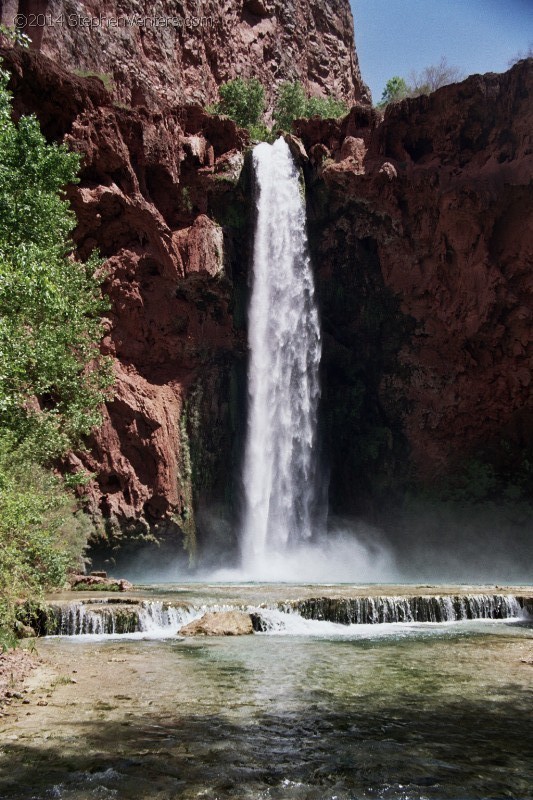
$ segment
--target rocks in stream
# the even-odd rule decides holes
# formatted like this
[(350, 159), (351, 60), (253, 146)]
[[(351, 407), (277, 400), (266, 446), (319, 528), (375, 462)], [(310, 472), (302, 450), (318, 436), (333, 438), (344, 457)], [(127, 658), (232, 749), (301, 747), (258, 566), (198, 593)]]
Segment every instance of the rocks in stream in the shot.
[(32, 626), (21, 621), (17, 620), (14, 626), (14, 631), (17, 639), (23, 639), (32, 638), (37, 635), (35, 630)]
[(215, 636), (219, 636), (248, 635), (253, 633), (252, 619), (250, 614), (242, 611), (219, 611), (215, 612), (207, 612), (200, 618), (186, 625), (180, 629), (179, 634), (185, 636), (194, 636), (198, 635)]
[(70, 576), (69, 581), (72, 589), (76, 591), (93, 591), (97, 590), (113, 592), (116, 591), (122, 592), (131, 590), (133, 587), (131, 583), (124, 579), (118, 579), (107, 577), (105, 573), (92, 573), (89, 575), (74, 575)]

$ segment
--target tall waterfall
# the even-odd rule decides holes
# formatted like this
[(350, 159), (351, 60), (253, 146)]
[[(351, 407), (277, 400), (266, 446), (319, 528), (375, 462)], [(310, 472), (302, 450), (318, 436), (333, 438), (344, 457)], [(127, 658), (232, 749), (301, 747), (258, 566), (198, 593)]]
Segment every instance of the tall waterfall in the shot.
[(252, 151), (256, 183), (257, 211), (253, 258), (253, 281), (248, 321), (249, 337), (248, 416), (243, 478), (245, 503), (242, 536), (242, 558), (245, 572), (255, 576), (264, 572), (269, 560), (311, 537), (317, 466), (316, 423), (319, 388), (318, 372), (321, 353), (320, 332), (307, 241), (305, 208), (297, 170), (286, 142), (280, 137), (273, 146), (262, 142)]

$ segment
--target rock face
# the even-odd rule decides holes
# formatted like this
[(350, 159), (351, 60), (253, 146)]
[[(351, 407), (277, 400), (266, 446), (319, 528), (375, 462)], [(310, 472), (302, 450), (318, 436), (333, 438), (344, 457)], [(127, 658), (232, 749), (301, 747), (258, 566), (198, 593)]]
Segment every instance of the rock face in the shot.
[(252, 620), (250, 614), (239, 611), (227, 611), (223, 612), (208, 612), (199, 619), (192, 622), (180, 629), (179, 634), (183, 636), (194, 636), (198, 635), (217, 636), (248, 635), (253, 633), (253, 629)]
[(194, 548), (194, 506), (199, 494), (207, 498), (224, 496), (231, 473), (232, 440), (236, 431), (235, 388), (245, 347), (245, 335), (236, 322), (239, 310), (234, 294), (245, 280), (247, 243), (246, 214), (239, 185), (246, 134), (228, 120), (212, 119), (196, 108), (177, 107), (164, 113), (117, 108), (98, 80), (74, 77), (41, 55), (21, 50), (6, 50), (3, 61), (11, 71), (16, 113), (36, 112), (47, 137), (63, 140), (84, 156), (79, 184), (68, 191), (78, 222), (74, 240), (82, 257), (97, 248), (105, 260), (105, 290), (111, 302), (102, 349), (113, 361), (116, 380), (113, 399), (106, 406), (102, 428), (95, 434), (89, 451), (69, 456), (69, 470), (89, 471), (99, 476), (87, 487), (87, 500), (92, 514), (106, 522), (100, 531), (108, 542), (125, 535), (168, 537), (180, 548), (183, 538), (191, 554)]
[(516, 473), (520, 470), (519, 456), (532, 446), (531, 372), (533, 336), (531, 294), (531, 266), (533, 262), (533, 147), (533, 61), (522, 61), (504, 75), (473, 76), (462, 83), (389, 107), (382, 122), (375, 113), (355, 108), (342, 124), (313, 121), (300, 123), (298, 132), (315, 165), (308, 173), (310, 225), (323, 309), (325, 340), (325, 408), (334, 462), (331, 484), (339, 499), (353, 493), (353, 475), (363, 484), (371, 474), (383, 501), (390, 492), (392, 474), (410, 465), (411, 473), (426, 484), (457, 467), (469, 457), (490, 450), (491, 462)]
[(161, 107), (161, 103), (211, 102), (217, 99), (217, 86), (234, 77), (258, 77), (271, 95), (275, 86), (285, 80), (300, 80), (312, 95), (332, 94), (350, 103), (368, 97), (368, 91), (362, 82), (354, 46), (353, 21), (348, 0), (314, 3), (303, 0), (201, 0), (166, 0), (150, 7), (132, 1), (104, 3), (94, 0), (88, 3), (59, 0), (13, 0), (2, 5), (2, 22), (11, 26), (18, 13), (28, 22), (22, 29), (32, 40), (32, 47), (78, 73), (100, 75), (110, 87), (116, 100), (134, 106)]
[[(533, 148), (532, 143), (532, 62), (524, 61), (504, 75), (474, 76), (462, 83), (391, 107), (384, 116), (359, 103), (342, 122), (315, 120), (298, 123), (291, 146), (306, 175), (310, 242), (317, 275), (324, 343), (321, 417), (331, 476), (330, 495), (334, 510), (365, 514), (399, 499), (408, 477), (426, 485), (489, 447), (501, 470), (520, 475), (531, 440), (531, 301)], [(49, 140), (64, 140), (83, 155), (80, 184), (68, 190), (78, 221), (74, 242), (83, 258), (97, 247), (105, 260), (105, 288), (111, 303), (102, 350), (113, 359), (117, 388), (87, 452), (72, 454), (66, 467), (96, 474), (85, 492), (106, 551), (143, 538), (169, 542), (174, 551), (184, 543), (192, 554), (198, 510), (217, 508), (215, 534), (204, 516), (199, 528), (225, 552), (231, 545), (231, 527), (220, 522), (239, 494), (231, 480), (238, 472), (245, 414), (246, 307), (251, 198), (247, 135), (229, 120), (211, 116), (191, 105), (123, 108), (96, 78), (74, 76), (38, 52), (7, 50), (1, 55), (11, 72), (15, 113), (36, 113)], [(260, 17), (254, 28), (259, 42), (262, 24), (273, 24), (267, 0), (245, 5)], [(64, 63), (78, 58), (63, 39)], [(138, 57), (143, 70), (150, 63)]]
[(71, 588), (76, 591), (115, 591), (122, 592), (131, 590), (133, 587), (131, 583), (124, 579), (117, 579), (109, 577), (102, 577), (91, 574), (89, 575), (74, 575), (70, 576), (69, 581)]

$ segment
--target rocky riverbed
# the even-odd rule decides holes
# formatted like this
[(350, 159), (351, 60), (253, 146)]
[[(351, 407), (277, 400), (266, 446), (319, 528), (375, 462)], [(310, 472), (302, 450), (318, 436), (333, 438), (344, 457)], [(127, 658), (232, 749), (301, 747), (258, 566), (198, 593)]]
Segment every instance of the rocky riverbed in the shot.
[(533, 630), (528, 622), (484, 621), (447, 624), (352, 626), (352, 636), (274, 635), (148, 639), (124, 637), (57, 637), (38, 642), (39, 664), (28, 675), (18, 697), (13, 698), (0, 722), (0, 797), (12, 800), (119, 798), (126, 800), (195, 798), (299, 800), (349, 797), (444, 800), (498, 796), (532, 798), (533, 775), (525, 751), (533, 690)]
[(26, 691), (24, 683), (32, 671), (43, 664), (42, 660), (34, 649), (20, 647), (0, 653), (0, 716), (5, 716), (9, 711), (9, 707), (17, 700), (23, 699), (23, 695)]

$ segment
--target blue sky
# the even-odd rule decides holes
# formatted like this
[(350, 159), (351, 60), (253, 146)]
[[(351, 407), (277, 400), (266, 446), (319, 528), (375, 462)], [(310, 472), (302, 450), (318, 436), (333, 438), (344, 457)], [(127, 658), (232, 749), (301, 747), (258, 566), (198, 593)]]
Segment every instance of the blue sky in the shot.
[(398, 75), (408, 78), (411, 70), (419, 71), (426, 66), (439, 62), (441, 56), (446, 56), (449, 64), (460, 68), (466, 74), (505, 71), (508, 67), (508, 60), (520, 51), (525, 52), (533, 41), (533, 0), (350, 0), (354, 18), (356, 46), (363, 78), (370, 87), (374, 102), (378, 102), (386, 82), (391, 76)]

